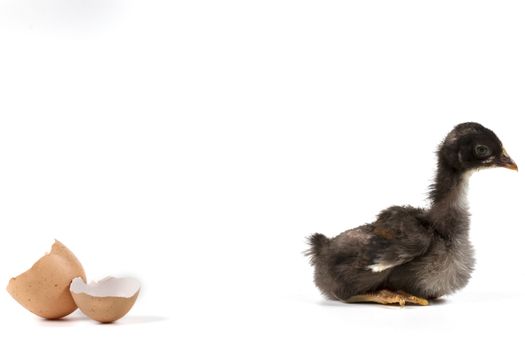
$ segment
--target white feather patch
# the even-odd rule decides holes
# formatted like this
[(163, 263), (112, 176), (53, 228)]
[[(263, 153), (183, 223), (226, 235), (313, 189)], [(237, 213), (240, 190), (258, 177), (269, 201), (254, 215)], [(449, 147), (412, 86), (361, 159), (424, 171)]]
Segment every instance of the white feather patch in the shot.
[(374, 272), (380, 272), (390, 268), (394, 266), (396, 264), (375, 263), (377, 264), (369, 265), (368, 268)]

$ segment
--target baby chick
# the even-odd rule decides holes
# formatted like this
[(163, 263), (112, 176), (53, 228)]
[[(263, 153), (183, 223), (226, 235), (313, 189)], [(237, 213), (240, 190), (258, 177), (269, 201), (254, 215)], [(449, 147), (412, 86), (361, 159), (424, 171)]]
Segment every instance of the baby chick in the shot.
[(470, 278), (474, 264), (473, 250), (469, 238), (469, 215), (466, 193), (469, 178), (473, 171), (493, 167), (502, 167), (517, 170), (517, 166), (507, 153), (495, 133), (477, 123), (463, 123), (455, 127), (446, 137), (439, 147), (437, 171), (429, 196), (431, 205), (428, 209), (416, 208), (409, 206), (394, 206), (382, 211), (375, 222), (346, 231), (331, 239), (317, 232), (309, 237), (310, 248), (307, 252), (315, 269), (314, 279), (317, 286), (326, 297), (346, 302), (369, 302), (404, 305), (408, 303), (428, 305), (428, 299), (435, 299), (463, 288)]

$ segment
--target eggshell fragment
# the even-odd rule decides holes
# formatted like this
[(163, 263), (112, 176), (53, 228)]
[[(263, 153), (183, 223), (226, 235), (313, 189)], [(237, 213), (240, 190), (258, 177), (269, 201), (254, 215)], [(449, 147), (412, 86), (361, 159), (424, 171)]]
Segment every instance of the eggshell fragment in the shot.
[(50, 253), (39, 259), (30, 269), (18, 276), (10, 280), (7, 289), (11, 296), (27, 309), (37, 315), (49, 319), (59, 319), (73, 312), (77, 307), (68, 289), (73, 278), (78, 277), (85, 280), (86, 276), (83, 267), (73, 253), (65, 246), (60, 242), (55, 240)]
[(108, 277), (98, 282), (94, 282), (87, 284), (80, 278), (75, 278), (72, 282), (70, 287), (71, 295), (81, 311), (89, 317), (95, 320), (103, 323), (107, 323), (115, 321), (126, 315), (134, 304), (138, 296), (140, 289), (140, 283), (135, 278), (120, 278)]

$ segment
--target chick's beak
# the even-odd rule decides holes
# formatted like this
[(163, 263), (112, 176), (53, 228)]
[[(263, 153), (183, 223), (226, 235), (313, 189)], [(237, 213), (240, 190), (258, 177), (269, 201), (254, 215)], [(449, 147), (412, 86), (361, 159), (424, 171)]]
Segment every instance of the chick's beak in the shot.
[(508, 154), (504, 148), (503, 151), (501, 155), (496, 159), (496, 165), (502, 167), (504, 167), (513, 170), (518, 171), (518, 167), (517, 165), (511, 158)]

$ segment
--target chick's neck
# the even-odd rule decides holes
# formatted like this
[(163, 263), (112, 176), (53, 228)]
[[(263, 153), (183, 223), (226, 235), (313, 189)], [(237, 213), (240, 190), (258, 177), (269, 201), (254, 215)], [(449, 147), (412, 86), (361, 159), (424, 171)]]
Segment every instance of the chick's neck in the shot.
[(470, 171), (459, 171), (447, 166), (440, 161), (436, 175), (435, 181), (432, 186), (429, 198), (432, 204), (429, 210), (429, 218), (434, 228), (444, 237), (449, 238), (460, 235), (467, 235), (469, 228), (469, 210), (467, 198), (468, 183), (471, 173)]

